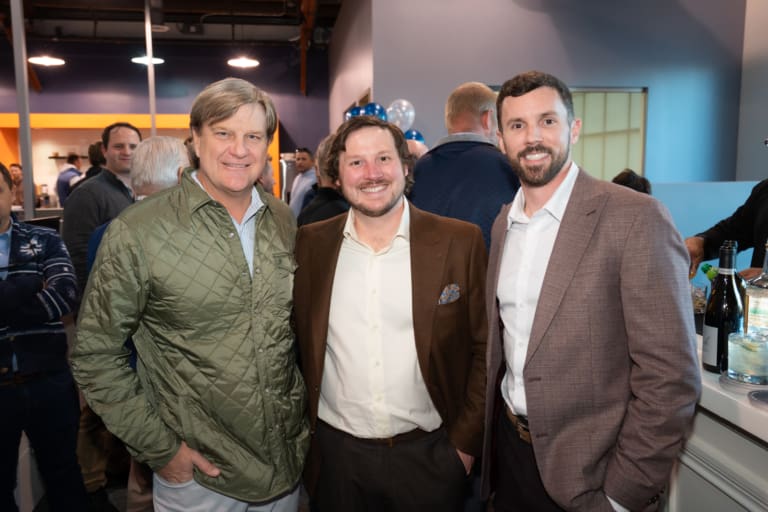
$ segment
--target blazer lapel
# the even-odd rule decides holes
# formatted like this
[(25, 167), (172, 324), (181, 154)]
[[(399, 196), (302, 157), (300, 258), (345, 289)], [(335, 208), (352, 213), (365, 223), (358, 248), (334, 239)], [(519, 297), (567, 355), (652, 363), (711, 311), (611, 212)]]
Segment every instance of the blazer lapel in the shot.
[(497, 291), (499, 282), (501, 258), (505, 244), (507, 232), (507, 221), (511, 205), (510, 203), (503, 206), (492, 227), (491, 234), (491, 243), (487, 270), (486, 289), (486, 305), (489, 337), (487, 349), (486, 363), (490, 369), (503, 359), (503, 339), (500, 330), (497, 300)]
[(326, 350), (328, 330), (331, 295), (339, 253), (343, 239), (343, 230), (347, 216), (342, 216), (338, 219), (326, 225), (324, 231), (313, 241), (311, 267), (311, 337), (317, 342), (312, 344), (315, 367), (322, 369)]
[(445, 262), (448, 255), (450, 240), (439, 236), (430, 226), (429, 218), (420, 210), (410, 205), (410, 241), (413, 324), (417, 354), (423, 378), (427, 381), (429, 373), (429, 355), (431, 351), (433, 319), (442, 288), (446, 283), (442, 283)]
[(551, 254), (537, 306), (529, 342), (525, 365), (527, 365), (538, 348), (556, 313), (566, 291), (570, 284), (590, 241), (601, 216), (602, 209), (607, 199), (606, 194), (595, 194), (592, 185), (594, 179), (580, 169), (566, 209)]

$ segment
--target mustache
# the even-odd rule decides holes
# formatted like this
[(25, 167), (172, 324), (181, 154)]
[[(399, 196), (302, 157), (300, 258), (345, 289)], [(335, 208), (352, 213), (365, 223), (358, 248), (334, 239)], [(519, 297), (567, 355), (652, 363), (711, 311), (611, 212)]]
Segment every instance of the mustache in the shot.
[(364, 188), (383, 184), (387, 184), (389, 182), (386, 180), (369, 180), (359, 184), (359, 188)]
[(544, 146), (539, 144), (539, 145), (529, 147), (519, 152), (517, 156), (521, 159), (530, 154), (537, 153), (546, 153), (552, 155), (552, 151), (548, 148)]

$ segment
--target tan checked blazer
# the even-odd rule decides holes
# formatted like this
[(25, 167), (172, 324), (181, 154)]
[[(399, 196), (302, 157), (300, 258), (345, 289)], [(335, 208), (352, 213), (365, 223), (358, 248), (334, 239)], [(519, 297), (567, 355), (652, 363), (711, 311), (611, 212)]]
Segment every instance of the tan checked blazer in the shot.
[[(667, 482), (672, 465), (680, 449), (701, 389), (688, 278), (688, 254), (664, 206), (649, 196), (593, 178), (580, 170), (560, 227), (544, 279), (532, 329), (524, 370), (529, 425), (539, 471), (548, 494), (565, 510), (612, 511), (605, 494), (631, 510), (655, 509), (656, 497)], [(505, 368), (496, 292), (510, 204), (503, 208), (493, 225), (486, 298), (490, 330), (487, 351), (488, 378), (483, 469), (483, 488), (485, 495), (505, 482), (496, 481), (492, 466), (494, 419), (504, 405), (498, 387)]]

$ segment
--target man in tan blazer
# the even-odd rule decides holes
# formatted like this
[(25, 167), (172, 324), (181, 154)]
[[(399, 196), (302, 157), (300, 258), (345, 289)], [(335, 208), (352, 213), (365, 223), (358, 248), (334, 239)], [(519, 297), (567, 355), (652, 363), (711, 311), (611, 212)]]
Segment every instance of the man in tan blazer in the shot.
[(592, 178), (571, 161), (571, 147), (577, 140), (582, 122), (574, 117), (570, 91), (558, 78), (540, 72), (527, 72), (504, 83), (498, 97), (499, 131), (502, 146), (522, 184), (512, 203), (504, 207), (493, 226), (486, 299), (489, 306), (488, 377), (483, 472), (483, 491), (494, 491), (495, 512), (573, 510), (594, 512), (654, 510), (679, 452), (700, 391), (691, 301), (687, 276), (688, 260), (683, 242), (664, 207), (650, 196)]
[(471, 224), (430, 214), (409, 205), (403, 194), (410, 163), (406, 141), (399, 128), (373, 117), (354, 117), (339, 128), (324, 166), (352, 207), (348, 213), (300, 228), (297, 239), (294, 296), (295, 327), (308, 394), (312, 437), (304, 481), (319, 512), (400, 512), (461, 511), (468, 474), (481, 449), (485, 383), (485, 345), (487, 333), (484, 299), (486, 256), (481, 230)]

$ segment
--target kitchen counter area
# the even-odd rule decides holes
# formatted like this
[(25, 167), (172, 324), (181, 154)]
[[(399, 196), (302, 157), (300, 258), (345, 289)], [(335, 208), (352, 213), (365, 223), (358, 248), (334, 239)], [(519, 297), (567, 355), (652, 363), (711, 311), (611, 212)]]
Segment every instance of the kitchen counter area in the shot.
[[(746, 390), (732, 385), (722, 386), (719, 375), (702, 370), (702, 393), (690, 433), (673, 475), (666, 510), (670, 512), (719, 512), (768, 511), (768, 410), (750, 403)], [(700, 353), (702, 339), (699, 335), (698, 341)]]

